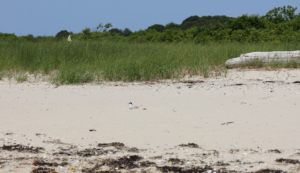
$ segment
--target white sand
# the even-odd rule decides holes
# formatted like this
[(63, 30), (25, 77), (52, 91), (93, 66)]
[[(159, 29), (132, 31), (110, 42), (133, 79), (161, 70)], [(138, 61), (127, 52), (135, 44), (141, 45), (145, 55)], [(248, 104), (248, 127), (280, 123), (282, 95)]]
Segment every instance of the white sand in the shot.
[[(300, 70), (262, 71), (242, 71), (230, 70), (226, 77), (204, 79), (193, 77), (192, 80), (203, 80), (204, 82), (191, 85), (186, 83), (167, 82), (150, 84), (142, 83), (112, 83), (56, 86), (45, 82), (19, 83), (4, 80), (0, 81), (0, 142), (6, 145), (15, 143), (25, 145), (39, 146), (54, 150), (58, 147), (46, 144), (44, 140), (53, 140), (58, 139), (63, 142), (84, 148), (93, 147), (99, 143), (122, 142), (127, 146), (156, 152), (148, 155), (165, 155), (167, 150), (187, 159), (185, 155), (180, 154), (181, 149), (175, 148), (180, 144), (195, 143), (205, 150), (218, 150), (222, 155), (217, 158), (226, 161), (240, 159), (255, 161), (262, 160), (269, 164), (258, 167), (241, 166), (237, 168), (231, 165), (230, 169), (241, 170), (258, 170), (264, 168), (276, 168), (288, 171), (296, 169), (294, 165), (279, 165), (273, 161), (277, 158), (284, 158), (299, 159), (300, 156), (293, 156), (300, 148), (300, 140), (299, 136), (300, 128), (300, 103), (299, 98), (300, 84), (294, 84), (293, 81), (300, 81)], [(129, 102), (139, 106), (139, 109), (131, 110), (127, 107)], [(275, 149), (283, 151), (282, 155), (266, 152)], [(227, 153), (232, 149), (238, 149), (241, 151), (234, 154)], [(0, 163), (7, 151), (0, 151)], [(251, 154), (250, 150), (255, 150), (264, 156)], [(8, 162), (3, 170), (13, 169)], [(24, 166), (14, 171), (25, 169), (31, 170), (31, 167)], [(204, 152), (189, 150), (190, 154)], [(38, 133), (45, 135), (39, 136), (35, 135)], [(91, 133), (91, 129), (97, 130)], [(6, 135), (11, 131), (12, 135)], [(275, 81), (273, 83), (264, 81)], [(222, 123), (233, 122), (228, 124)]]

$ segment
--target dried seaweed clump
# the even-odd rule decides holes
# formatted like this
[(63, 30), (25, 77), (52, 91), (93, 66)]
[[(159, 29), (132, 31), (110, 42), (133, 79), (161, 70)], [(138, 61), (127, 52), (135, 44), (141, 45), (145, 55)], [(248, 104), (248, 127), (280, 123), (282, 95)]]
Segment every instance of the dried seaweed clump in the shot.
[(199, 146), (197, 144), (193, 143), (190, 143), (186, 144), (181, 144), (178, 146), (182, 147), (186, 147), (195, 148), (199, 148)]
[(288, 159), (280, 158), (275, 160), (277, 161), (275, 162), (290, 164), (300, 164), (300, 161), (296, 159)]
[(254, 172), (257, 173), (287, 173), (281, 170), (269, 169), (268, 169), (262, 169)]
[(282, 153), (280, 150), (276, 149), (272, 150), (268, 150), (268, 152), (273, 153), (278, 153), (278, 154)]
[(118, 142), (113, 142), (111, 143), (100, 143), (99, 142), (98, 147), (108, 147), (112, 146), (118, 149), (120, 149), (126, 146), (122, 143)]
[(47, 166), (51, 167), (64, 166), (68, 165), (68, 163), (66, 162), (59, 163), (53, 162), (49, 162), (45, 160), (35, 160), (33, 163), (34, 166)]
[(171, 162), (173, 164), (171, 165), (180, 164), (180, 165), (184, 164), (184, 160), (183, 160), (176, 158), (169, 158), (168, 162)]
[[(86, 157), (97, 156), (105, 154), (106, 154), (110, 151), (105, 151), (101, 149), (97, 149), (93, 148), (94, 149), (87, 149), (80, 151), (79, 151), (75, 154), (78, 155), (82, 157)], [(115, 153), (115, 151), (111, 151), (109, 152)]]
[(55, 169), (48, 168), (38, 167), (40, 168), (36, 168), (31, 171), (31, 173), (59, 173), (55, 171)]
[(200, 167), (196, 167), (188, 168), (173, 166), (163, 166), (161, 167), (157, 166), (156, 168), (161, 171), (164, 172), (173, 172), (188, 173), (209, 172), (228, 172), (227, 170), (217, 171), (213, 169), (214, 168), (208, 166)]
[(0, 149), (10, 151), (26, 152), (33, 153), (40, 153), (42, 149), (43, 150), (45, 149), (41, 147), (26, 146), (18, 144), (16, 145), (4, 145), (1, 147), (0, 148)]
[(137, 161), (141, 161), (139, 160), (144, 159), (140, 156), (136, 155), (131, 155), (133, 156), (125, 156), (118, 159), (117, 160), (113, 159), (108, 159), (103, 162), (106, 165), (114, 169), (116, 168), (121, 169), (129, 169), (138, 168), (139, 166), (138, 164), (137, 166)]

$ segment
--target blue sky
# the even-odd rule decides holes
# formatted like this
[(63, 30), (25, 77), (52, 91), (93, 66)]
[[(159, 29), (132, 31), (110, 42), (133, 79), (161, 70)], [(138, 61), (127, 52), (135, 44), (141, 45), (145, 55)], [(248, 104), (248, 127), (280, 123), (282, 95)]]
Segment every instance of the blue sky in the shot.
[[(166, 24), (172, 22), (180, 24), (185, 19), (190, 16), (195, 15), (201, 16), (208, 15), (225, 15), (231, 17), (241, 16), (243, 14), (256, 14), (263, 15), (275, 7), (280, 7), (289, 5), (300, 8), (300, 0), (26, 0), (2, 0), (0, 3), (0, 32), (7, 33), (14, 33), (18, 36), (32, 34), (35, 36), (55, 36), (60, 30), (67, 30), (76, 33), (80, 32), (85, 28), (89, 28), (94, 29), (100, 24), (112, 23), (113, 27), (121, 29), (128, 28), (134, 31), (146, 28), (154, 24)], [(296, 13), (300, 12), (299, 8)]]

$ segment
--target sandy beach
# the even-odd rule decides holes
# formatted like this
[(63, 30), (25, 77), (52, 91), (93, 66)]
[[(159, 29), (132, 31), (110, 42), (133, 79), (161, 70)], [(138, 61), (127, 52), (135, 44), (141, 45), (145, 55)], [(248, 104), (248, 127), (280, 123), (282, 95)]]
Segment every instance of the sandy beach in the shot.
[[(220, 76), (212, 78), (188, 77), (178, 81), (135, 82), (131, 83), (117, 82), (108, 82), (77, 85), (65, 85), (57, 86), (48, 82), (36, 81), (18, 83), (6, 79), (0, 80), (0, 143), (0, 172), (56, 172), (60, 173), (73, 172), (222, 172), (300, 172), (300, 140), (299, 136), (300, 128), (300, 96), (300, 70), (292, 70), (282, 69), (274, 71), (246, 70), (229, 70), (226, 76)], [(128, 109), (129, 101), (140, 107), (137, 109)]]

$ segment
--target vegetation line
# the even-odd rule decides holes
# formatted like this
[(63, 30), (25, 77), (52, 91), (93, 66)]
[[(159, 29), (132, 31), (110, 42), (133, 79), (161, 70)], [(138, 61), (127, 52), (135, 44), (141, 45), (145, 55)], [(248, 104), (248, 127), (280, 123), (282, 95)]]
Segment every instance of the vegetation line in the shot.
[(76, 41), (69, 44), (62, 42), (45, 41), (37, 43), (27, 42), (7, 42), (1, 46), (0, 52), (1, 56), (0, 67), (0, 77), (14, 77), (18, 82), (26, 81), (29, 74), (50, 76), (51, 82), (63, 84), (84, 83), (94, 81), (143, 81), (163, 79), (178, 79), (186, 75), (200, 75), (207, 77), (217, 74), (221, 74), (226, 71), (224, 64), (226, 60), (244, 53), (256, 51), (269, 51), (294, 50), (298, 48), (300, 44), (290, 43), (278, 44), (230, 43), (210, 44), (202, 45), (190, 43), (174, 43), (170, 44), (162, 43), (146, 43), (142, 44), (134, 43), (112, 42), (101, 42), (92, 40)]

